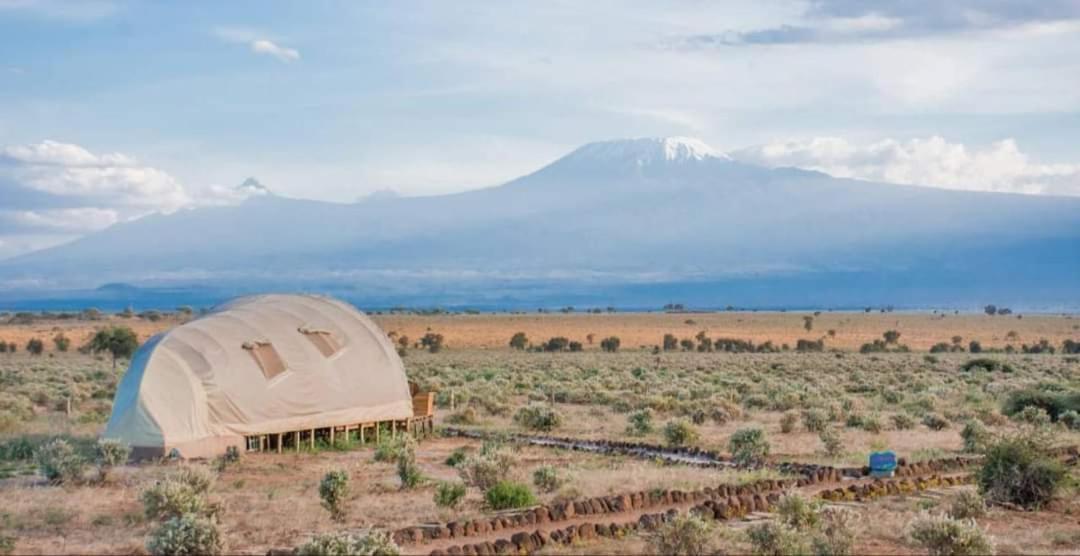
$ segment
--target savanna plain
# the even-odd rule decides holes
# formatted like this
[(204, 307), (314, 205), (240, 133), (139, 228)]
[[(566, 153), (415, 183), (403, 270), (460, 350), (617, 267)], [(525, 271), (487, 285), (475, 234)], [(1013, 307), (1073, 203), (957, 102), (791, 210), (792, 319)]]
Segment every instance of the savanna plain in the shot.
[[(187, 311), (133, 314), (5, 314), (0, 323), (0, 553), (175, 553), (181, 550), (239, 553), (439, 553), (656, 554), (1080, 554), (1080, 504), (1076, 448), (1080, 443), (1080, 318), (1068, 315), (873, 312), (724, 312), (453, 314), (382, 313), (372, 315), (401, 352), (409, 380), (436, 394), (436, 433), (425, 436), (383, 434), (378, 442), (345, 436), (285, 453), (234, 453), (209, 461), (128, 461), (125, 447), (99, 440), (127, 359), (89, 347), (100, 330), (129, 328), (139, 342), (197, 316)], [(896, 489), (876, 486), (864, 469), (872, 452), (894, 451), (910, 474)], [(750, 491), (750, 503), (720, 492), (722, 485)], [(835, 469), (825, 480), (806, 481), (807, 469)]]

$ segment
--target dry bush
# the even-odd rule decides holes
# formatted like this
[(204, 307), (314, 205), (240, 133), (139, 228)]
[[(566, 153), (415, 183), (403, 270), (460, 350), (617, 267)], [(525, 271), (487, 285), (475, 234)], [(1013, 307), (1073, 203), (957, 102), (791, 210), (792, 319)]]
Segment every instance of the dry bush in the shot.
[(910, 522), (907, 527), (907, 535), (915, 544), (928, 551), (930, 556), (979, 556), (995, 554), (994, 544), (985, 532), (972, 520), (959, 520), (943, 515), (934, 515), (923, 513)]
[(214, 555), (221, 554), (224, 549), (223, 539), (214, 519), (203, 517), (193, 514), (186, 514), (179, 516), (171, 517), (152, 531), (149, 536), (146, 547), (150, 554), (163, 556), (168, 555)]
[(296, 549), (298, 556), (395, 556), (401, 554), (400, 549), (393, 541), (388, 533), (380, 531), (372, 531), (366, 534), (361, 535), (344, 532), (328, 533), (317, 535)]
[(40, 447), (35, 452), (34, 457), (40, 471), (45, 478), (54, 483), (65, 483), (78, 482), (81, 478), (86, 465), (85, 459), (64, 439), (56, 439)]
[(977, 492), (973, 490), (963, 490), (953, 497), (950, 501), (948, 513), (949, 516), (956, 519), (969, 519), (980, 518), (986, 515), (987, 508), (985, 499)]
[(682, 514), (658, 527), (649, 537), (649, 545), (654, 554), (660, 554), (678, 556), (692, 556), (708, 554), (712, 551), (712, 523), (698, 516), (691, 514)]

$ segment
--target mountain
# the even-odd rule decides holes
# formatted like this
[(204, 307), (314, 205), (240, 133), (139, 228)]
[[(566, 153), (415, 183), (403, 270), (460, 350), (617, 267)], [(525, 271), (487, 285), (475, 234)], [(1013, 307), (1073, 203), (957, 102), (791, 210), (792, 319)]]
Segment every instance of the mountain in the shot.
[(812, 171), (766, 168), (737, 162), (692, 138), (615, 140), (586, 145), (535, 172), (496, 187), (433, 197), (379, 196), (349, 205), (265, 195), (252, 195), (240, 205), (198, 208), (121, 223), (73, 242), (0, 263), (0, 282), (45, 284), (55, 288), (83, 288), (110, 281), (144, 285), (209, 285), (241, 291), (273, 288), (347, 292), (365, 300), (444, 303), (504, 300), (507, 304), (570, 300), (651, 304), (664, 299), (720, 306), (728, 304), (850, 306), (875, 303), (914, 306), (1008, 302), (1020, 306), (1061, 307), (1080, 298), (1080, 199), (947, 190), (840, 179)]

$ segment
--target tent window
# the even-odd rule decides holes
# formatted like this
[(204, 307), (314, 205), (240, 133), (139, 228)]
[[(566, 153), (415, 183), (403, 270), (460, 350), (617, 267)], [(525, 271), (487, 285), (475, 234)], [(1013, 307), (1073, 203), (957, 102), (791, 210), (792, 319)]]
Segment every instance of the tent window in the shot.
[(342, 348), (334, 336), (330, 332), (323, 330), (318, 330), (302, 328), (298, 330), (326, 357), (331, 357)]
[(270, 342), (261, 341), (243, 343), (243, 348), (249, 351), (261, 369), (264, 375), (268, 379), (272, 379), (286, 370), (285, 364)]

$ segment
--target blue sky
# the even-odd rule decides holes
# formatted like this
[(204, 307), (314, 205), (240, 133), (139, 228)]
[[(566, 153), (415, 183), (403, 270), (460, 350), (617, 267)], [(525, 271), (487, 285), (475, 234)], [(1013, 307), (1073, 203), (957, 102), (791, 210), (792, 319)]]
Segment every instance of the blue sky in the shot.
[(1080, 195), (1080, 3), (1073, 1), (958, 0), (951, 2), (764, 1), (338, 2), (168, 2), (0, 0), (0, 196), (0, 258), (48, 245), (151, 211), (229, 202), (243, 196), (231, 189), (251, 175), (278, 194), (350, 202), (381, 188), (418, 196), (496, 184), (533, 170), (587, 141), (640, 136), (693, 136), (754, 163), (811, 167), (843, 175), (934, 186)]

